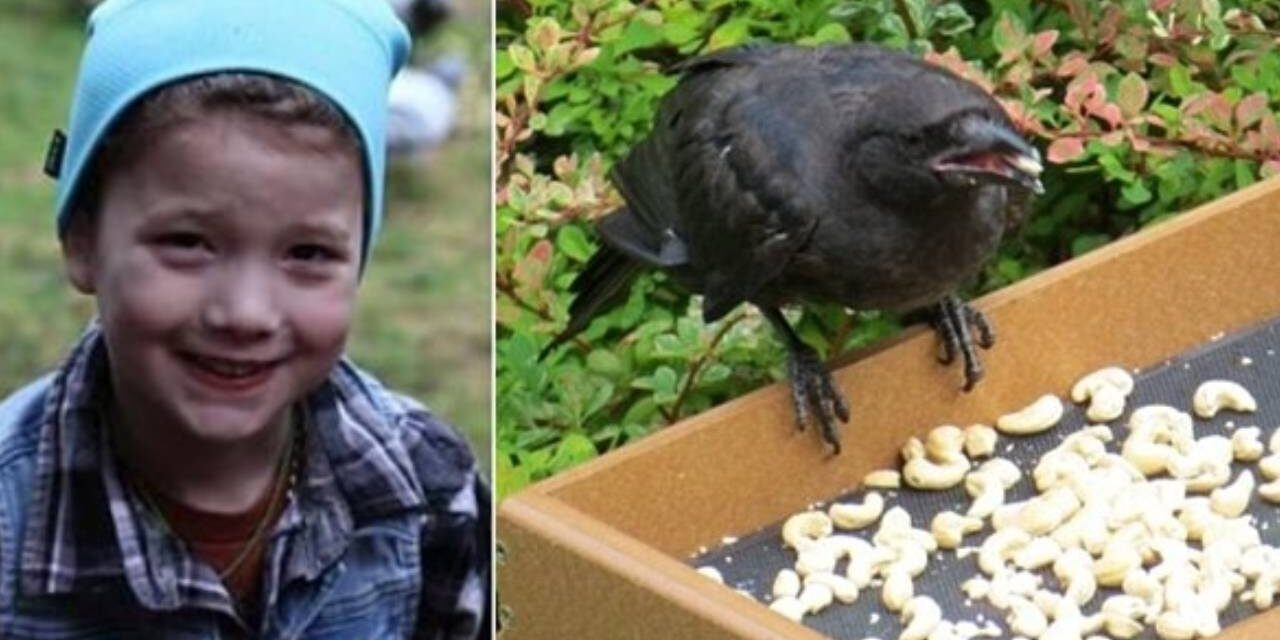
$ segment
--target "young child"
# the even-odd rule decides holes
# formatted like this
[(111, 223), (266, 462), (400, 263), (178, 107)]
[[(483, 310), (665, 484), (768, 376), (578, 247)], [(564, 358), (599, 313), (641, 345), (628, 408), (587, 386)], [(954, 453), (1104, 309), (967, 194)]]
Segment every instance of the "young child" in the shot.
[(15, 393), (0, 406), (0, 638), (468, 638), (489, 636), (490, 497), (465, 442), (418, 404), (392, 392), (342, 357), (359, 281), (381, 218), (387, 83), (408, 54), (409, 36), (383, 0), (107, 0), (92, 14), (67, 137), (55, 136), (45, 168), (58, 179), (57, 222), (70, 282), (96, 298), (99, 315), (58, 370)]

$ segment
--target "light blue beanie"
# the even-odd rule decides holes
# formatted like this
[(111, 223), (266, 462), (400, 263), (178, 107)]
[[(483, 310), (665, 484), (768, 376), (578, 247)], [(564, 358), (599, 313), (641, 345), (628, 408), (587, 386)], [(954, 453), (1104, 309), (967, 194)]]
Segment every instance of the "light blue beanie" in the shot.
[(364, 157), (366, 203), (362, 263), (380, 226), (382, 215), (388, 85), (405, 61), (411, 44), (408, 32), (384, 0), (106, 0), (89, 16), (87, 41), (74, 94), (69, 131), (64, 141), (55, 136), (45, 170), (58, 178), (56, 209), (59, 235), (67, 231), (72, 201), (92, 156), (108, 129), (141, 97), (155, 89), (187, 78), (219, 72), (261, 73), (291, 80), (318, 92), (336, 104), (358, 132)]

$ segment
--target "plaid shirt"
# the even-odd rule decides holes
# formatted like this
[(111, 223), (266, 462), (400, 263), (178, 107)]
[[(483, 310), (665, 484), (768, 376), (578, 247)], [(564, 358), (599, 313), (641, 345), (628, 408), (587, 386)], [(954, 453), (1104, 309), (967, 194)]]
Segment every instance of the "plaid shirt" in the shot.
[[(417, 586), (416, 605), (407, 607), (416, 638), (453, 639), (488, 637), (490, 561), (490, 496), (465, 442), (415, 402), (389, 391), (345, 360), (338, 364), (327, 382), (305, 399), (310, 410), (305, 463), (296, 488), (269, 540), (261, 602), (269, 614), (284, 589), (295, 581), (316, 582), (334, 563), (361, 563), (361, 557), (346, 557), (350, 543), (364, 524), (411, 514), (416, 519), (420, 557), (412, 584)], [(41, 410), (23, 410), (29, 423), (0, 429), (4, 439), (23, 434), (33, 439), (35, 459), (19, 563), (18, 598), (93, 593), (127, 584), (135, 602), (148, 614), (197, 609), (219, 613), (243, 634), (276, 635), (266, 623), (252, 634), (213, 569), (196, 558), (164, 529), (124, 485), (97, 419), (96, 392), (106, 383), (105, 348), (96, 324), (85, 334), (57, 374), (43, 380), (44, 390), (21, 392), (42, 402)], [(37, 637), (44, 622), (25, 620), (20, 615), (0, 622), (0, 636), (24, 630)], [(0, 528), (13, 526), (12, 517), (0, 511)], [(15, 610), (12, 602), (0, 603), (0, 616)]]

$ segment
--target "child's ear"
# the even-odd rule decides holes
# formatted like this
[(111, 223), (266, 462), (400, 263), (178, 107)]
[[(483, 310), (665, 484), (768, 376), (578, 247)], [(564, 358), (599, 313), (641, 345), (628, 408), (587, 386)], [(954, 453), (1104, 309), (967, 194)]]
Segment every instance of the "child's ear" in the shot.
[(68, 279), (76, 289), (85, 294), (94, 294), (96, 290), (96, 242), (97, 230), (96, 217), (89, 212), (81, 210), (73, 212), (69, 227), (62, 238), (61, 246)]

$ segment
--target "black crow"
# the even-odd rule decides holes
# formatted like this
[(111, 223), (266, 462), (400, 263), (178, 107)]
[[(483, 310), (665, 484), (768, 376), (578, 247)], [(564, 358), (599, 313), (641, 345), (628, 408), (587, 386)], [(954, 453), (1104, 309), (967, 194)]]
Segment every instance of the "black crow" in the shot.
[(603, 245), (573, 282), (569, 326), (550, 343), (544, 354), (582, 330), (594, 315), (623, 299), (634, 275), (644, 268), (664, 268), (681, 284), (703, 295), (703, 318), (715, 321), (744, 301), (756, 305), (786, 341), (794, 407), (801, 430), (813, 414), (824, 438), (839, 453), (837, 421), (849, 421), (848, 406), (813, 349), (803, 344), (780, 312), (780, 305), (805, 301), (834, 302), (850, 308), (926, 312), (942, 338), (944, 364), (961, 355), (967, 391), (983, 374), (973, 343), (988, 348), (994, 339), (984, 316), (955, 296), (956, 289), (975, 275), (999, 245), (1009, 208), (1041, 190), (1039, 153), (1019, 135), (998, 103), (977, 85), (913, 57), (870, 45), (823, 46), (756, 45), (715, 52), (678, 65), (683, 78), (662, 101), (652, 132), (615, 167), (612, 176), (627, 204), (597, 222)]

